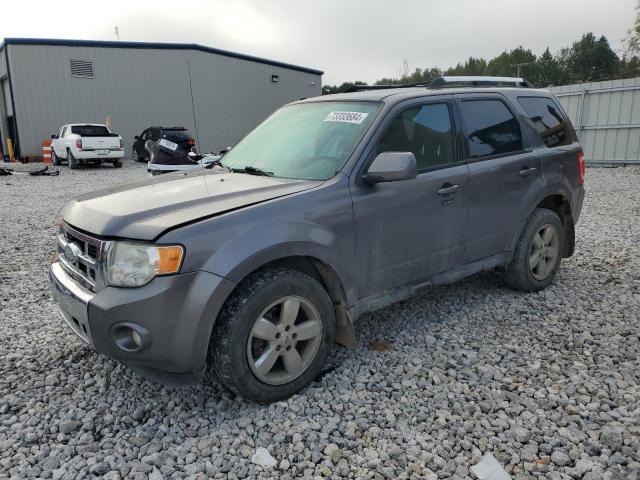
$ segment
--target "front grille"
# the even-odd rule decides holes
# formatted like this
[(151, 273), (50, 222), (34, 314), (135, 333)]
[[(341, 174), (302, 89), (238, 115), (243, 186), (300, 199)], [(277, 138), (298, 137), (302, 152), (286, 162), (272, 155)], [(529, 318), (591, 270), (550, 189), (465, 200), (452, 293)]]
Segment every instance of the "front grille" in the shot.
[[(101, 240), (87, 235), (62, 222), (58, 237), (58, 255), (62, 266), (68, 274), (84, 287), (93, 292), (96, 292), (96, 286), (99, 280), (99, 265), (105, 242)], [(69, 255), (65, 252), (68, 250)]]

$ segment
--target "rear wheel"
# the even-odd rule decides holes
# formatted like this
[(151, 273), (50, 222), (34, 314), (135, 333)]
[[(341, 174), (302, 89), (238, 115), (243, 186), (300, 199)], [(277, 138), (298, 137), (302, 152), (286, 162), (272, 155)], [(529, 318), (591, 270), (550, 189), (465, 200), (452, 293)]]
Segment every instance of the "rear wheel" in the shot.
[(210, 350), (210, 362), (216, 376), (232, 391), (248, 399), (266, 403), (287, 398), (308, 385), (320, 374), (331, 348), (335, 325), (332, 303), (325, 289), (313, 278), (297, 271), (278, 269), (256, 272), (241, 283), (224, 306), (212, 335)]
[(564, 249), (564, 236), (562, 223), (556, 213), (548, 209), (540, 209), (535, 210), (526, 223), (515, 250), (513, 259), (506, 269), (505, 274), (505, 282), (514, 289), (532, 292), (542, 290), (552, 283), (560, 266)]
[(69, 165), (70, 169), (77, 169), (79, 165), (79, 163), (70, 150), (68, 150), (67, 153), (67, 158)]
[(122, 166), (122, 161), (118, 160), (114, 161), (113, 164), (114, 168), (121, 168)]

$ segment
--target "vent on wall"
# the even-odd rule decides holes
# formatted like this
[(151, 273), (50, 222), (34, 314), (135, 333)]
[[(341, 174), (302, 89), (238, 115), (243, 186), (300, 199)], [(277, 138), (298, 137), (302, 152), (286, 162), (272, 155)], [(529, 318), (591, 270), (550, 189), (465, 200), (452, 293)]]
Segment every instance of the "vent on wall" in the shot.
[(90, 78), (94, 77), (94, 67), (92, 61), (72, 59), (70, 61), (70, 67), (71, 75), (75, 77), (81, 77)]

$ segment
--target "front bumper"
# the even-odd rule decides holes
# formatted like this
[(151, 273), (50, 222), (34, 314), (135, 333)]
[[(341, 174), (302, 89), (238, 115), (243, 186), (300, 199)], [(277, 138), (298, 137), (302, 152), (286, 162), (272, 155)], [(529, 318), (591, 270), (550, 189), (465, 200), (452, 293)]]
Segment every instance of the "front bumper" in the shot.
[[(50, 266), (49, 273), (54, 298), (65, 321), (80, 338), (99, 352), (129, 365), (174, 374), (187, 374), (201, 371), (206, 362), (209, 340), (215, 321), (224, 302), (235, 286), (233, 282), (204, 271), (155, 278), (147, 285), (137, 288), (106, 287), (94, 294), (79, 286), (66, 272), (57, 261)], [(122, 331), (130, 327), (140, 332), (144, 340), (142, 348), (132, 352), (122, 341)]]
[(93, 347), (88, 319), (88, 306), (93, 297), (92, 293), (78, 285), (63, 269), (59, 261), (50, 265), (49, 275), (53, 297), (57, 305), (62, 317), (72, 330), (81, 340)]

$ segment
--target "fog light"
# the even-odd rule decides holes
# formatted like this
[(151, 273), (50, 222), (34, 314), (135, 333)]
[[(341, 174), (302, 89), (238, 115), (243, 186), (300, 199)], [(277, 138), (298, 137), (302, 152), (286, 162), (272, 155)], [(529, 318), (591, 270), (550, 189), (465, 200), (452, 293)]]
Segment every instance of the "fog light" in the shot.
[(151, 339), (150, 333), (142, 326), (132, 323), (120, 323), (112, 327), (111, 334), (116, 347), (126, 353), (139, 353), (149, 346)]

